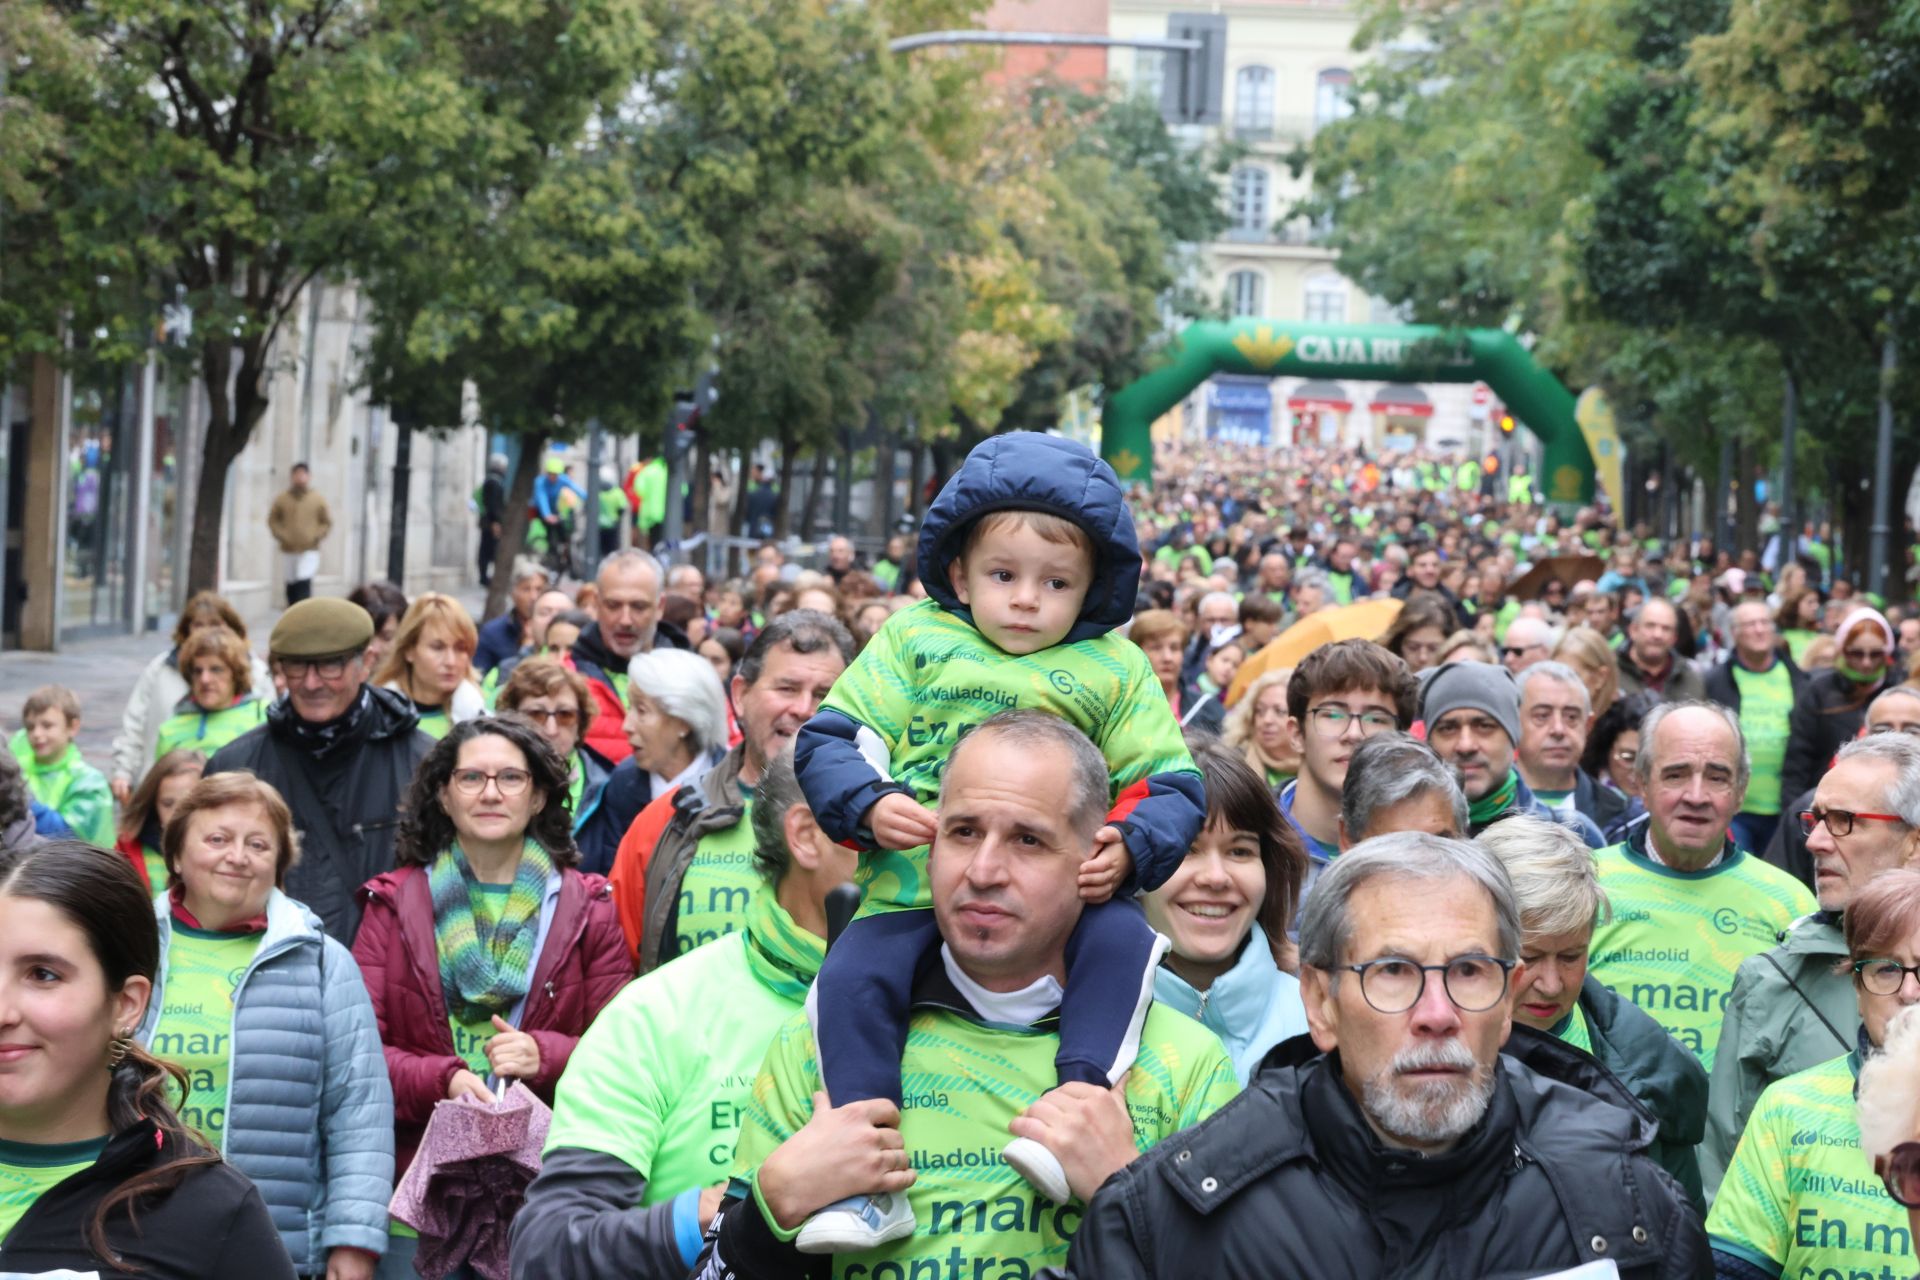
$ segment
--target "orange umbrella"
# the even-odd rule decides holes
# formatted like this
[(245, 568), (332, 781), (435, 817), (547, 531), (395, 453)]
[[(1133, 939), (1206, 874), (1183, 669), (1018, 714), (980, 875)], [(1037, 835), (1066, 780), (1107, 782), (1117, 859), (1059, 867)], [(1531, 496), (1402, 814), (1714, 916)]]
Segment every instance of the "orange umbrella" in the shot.
[(1403, 605), (1402, 601), (1390, 598), (1319, 610), (1294, 624), (1242, 664), (1227, 693), (1224, 703), (1232, 707), (1251, 683), (1266, 671), (1296, 666), (1308, 653), (1327, 643), (1350, 638), (1376, 639), (1385, 633), (1397, 617)]

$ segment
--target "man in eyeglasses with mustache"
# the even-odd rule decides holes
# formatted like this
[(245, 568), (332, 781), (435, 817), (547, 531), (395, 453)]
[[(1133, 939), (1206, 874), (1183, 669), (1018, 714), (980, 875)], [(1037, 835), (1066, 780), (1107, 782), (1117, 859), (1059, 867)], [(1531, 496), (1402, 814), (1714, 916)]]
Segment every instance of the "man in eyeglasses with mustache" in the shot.
[(1630, 1280), (1710, 1274), (1704, 1228), (1676, 1183), (1644, 1153), (1657, 1130), (1650, 1113), (1580, 1051), (1511, 1020), (1521, 929), (1510, 878), (1501, 862), (1475, 843), (1405, 831), (1363, 842), (1338, 858), (1310, 899), (1300, 929), (1301, 983), (1311, 1033), (1282, 1043), (1265, 1059), (1242, 1096), (1216, 1116), (1156, 1147), (1111, 1177), (1094, 1197), (1069, 1255), (1069, 1274), (1081, 1280), (1198, 1276), (1219, 1280), (1311, 1275), (1318, 1280), (1537, 1275), (1608, 1259)]
[(1861, 1018), (1851, 977), (1835, 969), (1849, 955), (1841, 923), (1856, 894), (1881, 872), (1920, 864), (1920, 740), (1902, 733), (1872, 735), (1847, 744), (1808, 802), (1785, 819), (1801, 825), (1814, 861), (1819, 912), (1800, 919), (1780, 935), (1779, 946), (1745, 961), (1737, 972), (1722, 1029), (1711, 1085), (1707, 1136), (1700, 1150), (1703, 1178), (1710, 1192), (1716, 1187), (1763, 1088), (1853, 1049)]

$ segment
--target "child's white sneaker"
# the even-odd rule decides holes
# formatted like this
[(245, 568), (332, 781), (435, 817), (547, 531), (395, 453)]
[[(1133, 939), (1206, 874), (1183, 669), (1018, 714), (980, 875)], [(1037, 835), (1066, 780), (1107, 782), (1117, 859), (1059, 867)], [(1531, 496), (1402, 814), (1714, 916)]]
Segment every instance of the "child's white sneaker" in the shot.
[(866, 1251), (912, 1234), (916, 1226), (916, 1219), (905, 1193), (881, 1193), (876, 1195), (851, 1197), (826, 1206), (807, 1219), (797, 1235), (795, 1246), (801, 1253), (820, 1254)]
[(1008, 1164), (1039, 1192), (1059, 1205), (1071, 1201), (1072, 1195), (1065, 1171), (1057, 1157), (1041, 1143), (1030, 1138), (1016, 1137), (1003, 1148), (1002, 1155)]

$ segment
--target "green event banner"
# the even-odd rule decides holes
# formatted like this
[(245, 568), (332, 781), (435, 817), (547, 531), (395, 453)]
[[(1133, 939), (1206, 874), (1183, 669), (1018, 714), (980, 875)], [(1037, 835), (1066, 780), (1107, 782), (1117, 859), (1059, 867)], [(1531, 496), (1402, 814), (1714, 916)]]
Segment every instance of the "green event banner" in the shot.
[(1509, 333), (1494, 329), (1454, 329), (1415, 325), (1327, 325), (1244, 318), (1226, 322), (1200, 321), (1187, 326), (1149, 373), (1107, 397), (1102, 412), (1102, 454), (1123, 480), (1152, 483), (1150, 425), (1214, 373), (1405, 382), (1484, 383), (1544, 444), (1542, 487), (1549, 501), (1566, 505), (1592, 502), (1595, 488), (1595, 463), (1575, 414), (1575, 397)]

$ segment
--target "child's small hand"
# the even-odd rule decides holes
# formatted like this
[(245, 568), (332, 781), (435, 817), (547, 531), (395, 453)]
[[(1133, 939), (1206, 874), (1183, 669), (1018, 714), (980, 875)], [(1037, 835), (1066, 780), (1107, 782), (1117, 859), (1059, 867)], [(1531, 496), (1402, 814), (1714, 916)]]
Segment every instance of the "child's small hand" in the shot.
[(866, 816), (866, 823), (879, 847), (890, 850), (907, 850), (931, 843), (937, 831), (937, 825), (932, 812), (903, 793), (890, 792), (875, 802)]
[(1108, 901), (1133, 872), (1133, 861), (1124, 844), (1121, 833), (1116, 827), (1104, 826), (1096, 835), (1093, 854), (1081, 864), (1078, 880), (1079, 895), (1085, 901), (1095, 903)]

